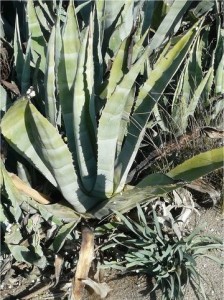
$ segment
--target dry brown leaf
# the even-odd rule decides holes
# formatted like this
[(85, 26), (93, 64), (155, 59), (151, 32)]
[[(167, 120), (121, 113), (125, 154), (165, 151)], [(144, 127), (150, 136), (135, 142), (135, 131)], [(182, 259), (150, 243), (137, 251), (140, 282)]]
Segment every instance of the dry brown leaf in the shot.
[(29, 186), (16, 175), (13, 173), (9, 173), (10, 176), (14, 184), (19, 191), (23, 193), (32, 198), (36, 201), (41, 204), (50, 204), (51, 202), (49, 197), (41, 193), (40, 193), (36, 190)]
[(209, 138), (214, 139), (218, 139), (222, 138), (223, 140), (224, 136), (224, 130), (218, 129), (213, 127), (207, 126), (206, 126), (202, 128), (202, 132), (206, 134)]
[(61, 255), (57, 254), (55, 256), (54, 268), (55, 266), (55, 287), (58, 284), (59, 280), (62, 267), (64, 260), (64, 259)]
[(186, 186), (192, 190), (193, 190), (205, 195), (207, 194), (212, 201), (214, 205), (215, 205), (220, 198), (221, 197), (221, 193), (214, 188), (211, 184), (202, 179), (197, 179), (188, 184)]
[(108, 294), (111, 290), (107, 283), (103, 282), (104, 283), (98, 283), (93, 280), (89, 278), (86, 279), (81, 281), (93, 289), (96, 294), (100, 296), (101, 299), (104, 299)]
[(17, 96), (21, 95), (20, 94), (20, 92), (17, 85), (15, 83), (11, 83), (2, 79), (1, 82), (1, 84), (11, 91), (12, 92)]

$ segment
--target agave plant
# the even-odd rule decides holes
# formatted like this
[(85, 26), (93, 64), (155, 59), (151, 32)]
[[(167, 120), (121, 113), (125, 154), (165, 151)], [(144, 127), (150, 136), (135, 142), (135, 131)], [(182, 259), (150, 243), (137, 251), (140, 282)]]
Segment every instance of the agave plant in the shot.
[[(158, 8), (155, 2), (115, 1), (103, 1), (85, 2), (75, 8), (73, 1), (69, 2), (67, 10), (60, 3), (45, 1), (27, 1), (27, 8), (29, 37), (24, 56), (21, 43), (18, 16), (16, 20), (14, 41), (17, 82), (22, 94), (33, 84), (37, 97), (32, 101), (25, 96), (21, 96), (6, 112), (1, 123), (2, 134), (9, 145), (35, 169), (39, 171), (54, 188), (58, 189), (65, 200), (80, 214), (88, 212), (100, 218), (109, 213), (115, 204), (118, 209), (128, 209), (147, 198), (173, 189), (183, 184), (184, 174), (195, 171), (190, 164), (177, 171), (178, 176), (171, 172), (168, 176), (162, 174), (152, 175), (136, 190), (121, 194), (124, 189), (127, 177), (136, 156), (155, 105), (159, 102), (164, 90), (181, 66), (184, 60), (196, 42), (204, 24), (204, 14), (195, 15), (193, 25), (186, 29), (181, 26), (181, 20), (190, 5), (190, 1), (175, 1), (170, 7), (164, 3), (167, 10), (160, 23), (155, 22), (153, 14)], [(218, 149), (205, 155), (207, 162), (201, 161), (197, 169), (200, 175), (221, 166), (222, 162), (222, 150)], [(4, 190), (13, 203), (22, 201), (14, 182), (3, 167)], [(167, 39), (169, 35), (176, 35), (171, 45)], [(150, 28), (156, 28), (154, 35)], [(20, 164), (24, 174), (26, 169)], [(9, 192), (12, 187), (14, 192)]]

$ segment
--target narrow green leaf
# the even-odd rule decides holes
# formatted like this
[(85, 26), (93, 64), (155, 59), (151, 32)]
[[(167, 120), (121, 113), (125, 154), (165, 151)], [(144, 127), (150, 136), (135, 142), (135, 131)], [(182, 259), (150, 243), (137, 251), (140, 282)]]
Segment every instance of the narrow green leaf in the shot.
[[(190, 115), (193, 116), (196, 108), (201, 98), (201, 96), (210, 77), (213, 71), (213, 68), (210, 68), (207, 73), (206, 75), (198, 85), (198, 86), (193, 95), (187, 108), (187, 114), (183, 117), (187, 119)], [(187, 120), (186, 123), (187, 125)], [(186, 127), (185, 128), (186, 130)]]

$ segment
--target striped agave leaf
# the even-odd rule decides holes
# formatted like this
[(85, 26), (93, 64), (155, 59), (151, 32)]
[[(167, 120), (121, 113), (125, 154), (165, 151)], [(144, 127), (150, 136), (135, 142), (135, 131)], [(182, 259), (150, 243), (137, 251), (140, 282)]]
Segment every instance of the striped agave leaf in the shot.
[(91, 199), (80, 190), (79, 183), (73, 164), (72, 157), (66, 145), (57, 131), (37, 110), (26, 98), (21, 98), (7, 112), (2, 121), (2, 132), (11, 146), (30, 162), (35, 167), (55, 186), (59, 189), (66, 200), (75, 208), (77, 212), (84, 213), (93, 203), (95, 199)]

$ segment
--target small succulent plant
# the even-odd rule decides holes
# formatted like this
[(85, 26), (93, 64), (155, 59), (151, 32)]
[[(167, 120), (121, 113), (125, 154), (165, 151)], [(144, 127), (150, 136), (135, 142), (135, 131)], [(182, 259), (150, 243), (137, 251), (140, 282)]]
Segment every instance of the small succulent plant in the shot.
[[(111, 230), (111, 234), (109, 240), (101, 249), (105, 254), (109, 252), (112, 253), (109, 261), (105, 261), (104, 267), (110, 267), (123, 270), (126, 272), (145, 273), (153, 277), (156, 283), (154, 289), (160, 288), (162, 292), (162, 299), (182, 299), (187, 283), (191, 282), (198, 287), (199, 292), (203, 292), (203, 288), (201, 284), (202, 277), (197, 270), (196, 258), (200, 256), (205, 256), (220, 263), (219, 259), (210, 255), (206, 252), (211, 249), (218, 249), (222, 247), (222, 242), (220, 238), (206, 235), (201, 235), (201, 228), (197, 228), (190, 234), (186, 233), (180, 237), (176, 233), (172, 228), (160, 223), (158, 215), (153, 207), (149, 216), (150, 220), (147, 220), (142, 208), (138, 204), (137, 209), (137, 221), (118, 213), (117, 214), (115, 223), (106, 226), (107, 230)], [(116, 257), (113, 249), (116, 249), (116, 254), (120, 256)], [(98, 228), (98, 232), (102, 232), (102, 228)]]

